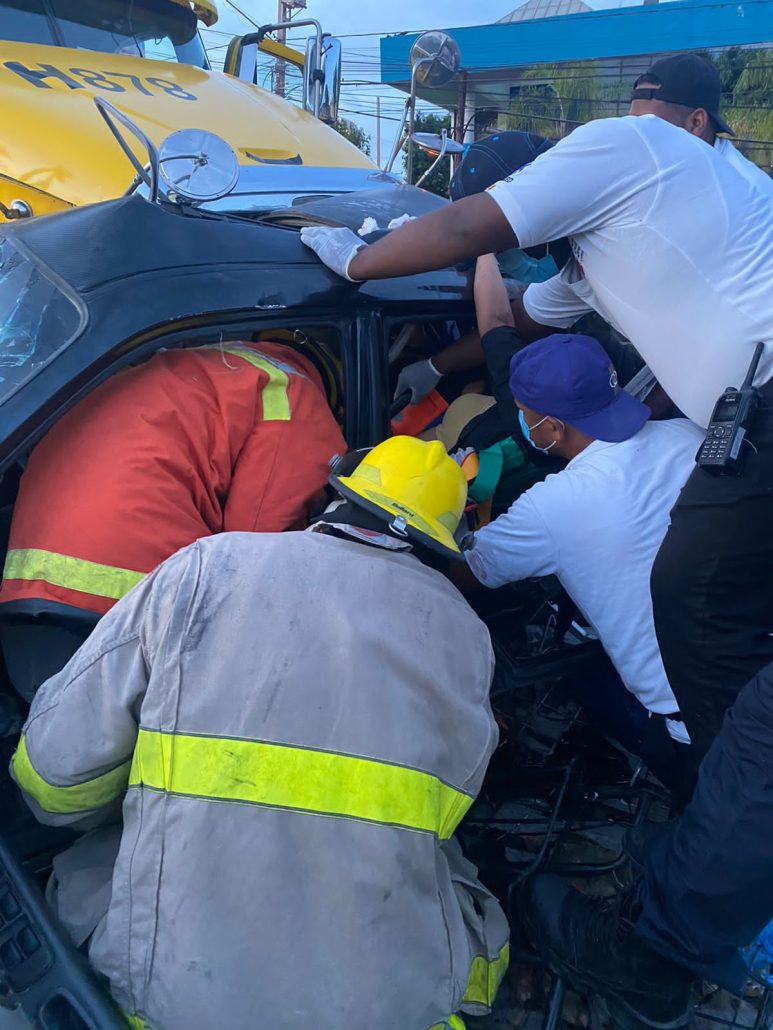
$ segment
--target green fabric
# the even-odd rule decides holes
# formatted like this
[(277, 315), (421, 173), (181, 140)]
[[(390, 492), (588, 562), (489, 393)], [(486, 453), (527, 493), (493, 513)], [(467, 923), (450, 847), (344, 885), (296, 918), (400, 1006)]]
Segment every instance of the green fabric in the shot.
[(482, 502), (493, 496), (502, 477), (507, 474), (525, 465), (526, 461), (522, 450), (512, 437), (508, 437), (481, 451), (478, 456), (480, 464), (479, 471), (475, 479), (469, 486), (469, 496), (478, 503)]
[(562, 458), (543, 459), (539, 464), (531, 461), (526, 461), (519, 467), (503, 473), (496, 487), (492, 512), (492, 518), (505, 511), (525, 492), (537, 483), (542, 481), (549, 475), (559, 472), (565, 467), (566, 463)]

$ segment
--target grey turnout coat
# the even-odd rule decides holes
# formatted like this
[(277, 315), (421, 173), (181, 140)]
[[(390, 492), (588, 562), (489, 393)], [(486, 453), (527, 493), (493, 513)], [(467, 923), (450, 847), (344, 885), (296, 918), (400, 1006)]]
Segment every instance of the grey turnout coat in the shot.
[(274, 534), (225, 534), (204, 539), (175, 554), (117, 604), (61, 673), (46, 682), (35, 698), (11, 771), (39, 819), (51, 823), (97, 828), (122, 815), (114, 859), (101, 885), (86, 837), (60, 869), (61, 911), (84, 915), (90, 898), (106, 898), (90, 941), (90, 957), (125, 1012), (159, 1030), (247, 1030), (259, 1025), (290, 1030), (421, 1030), (458, 1025), (454, 1012), (486, 1010), (507, 964), (507, 924), (451, 837), (479, 788), (498, 735), (487, 698), (494, 662), (488, 632), (450, 582), (408, 553), (383, 550), (315, 532)]

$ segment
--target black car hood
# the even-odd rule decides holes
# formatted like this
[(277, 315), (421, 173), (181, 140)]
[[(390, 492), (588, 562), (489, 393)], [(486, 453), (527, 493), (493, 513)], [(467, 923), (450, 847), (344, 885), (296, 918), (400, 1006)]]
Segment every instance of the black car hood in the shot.
[[(172, 205), (152, 204), (137, 195), (3, 226), (1, 235), (10, 235), (31, 257), (61, 278), (74, 291), (84, 296), (110, 283), (140, 276), (162, 282), (165, 275), (205, 273), (228, 275), (229, 271), (254, 274), (256, 284), (282, 274), (285, 280), (303, 278), (305, 288), (317, 298), (335, 304), (342, 290), (351, 297), (352, 285), (337, 277), (320, 263), (315, 254), (301, 243), (298, 228), (308, 222), (302, 218), (253, 221), (246, 218), (198, 213), (183, 214)], [(370, 211), (380, 224), (404, 213), (424, 213), (448, 202), (414, 187), (401, 187), (341, 195), (283, 211), (295, 214), (307, 209), (309, 222), (318, 219), (317, 224), (341, 224), (359, 227)], [(450, 269), (443, 272), (358, 285), (360, 297), (418, 299), (439, 288), (449, 297), (470, 296), (468, 279)], [(299, 282), (285, 303), (295, 303), (302, 292)]]
[(310, 317), (364, 323), (385, 316), (454, 319), (472, 315), (471, 281), (450, 269), (409, 277), (353, 283), (332, 273), (300, 239), (298, 229), (240, 218), (195, 214), (187, 215), (170, 206), (154, 205), (137, 196), (0, 226), (0, 240), (12, 245), (81, 310), (81, 325), (73, 339), (61, 339), (34, 374), (0, 403), (0, 462), (26, 445), (32, 433), (40, 434), (99, 374), (107, 374), (117, 354), (171, 331), (186, 332), (214, 322), (262, 318)]
[[(12, 225), (5, 231), (14, 233), (15, 239), (79, 293), (85, 293), (107, 282), (159, 270), (259, 263), (266, 257), (261, 252), (261, 230), (259, 226), (234, 218), (202, 214), (184, 215), (170, 206), (156, 205), (136, 196), (89, 206)], [(274, 262), (288, 260), (295, 264), (299, 257), (296, 234), (276, 228), (270, 230)], [(287, 245), (281, 246), (285, 236)]]

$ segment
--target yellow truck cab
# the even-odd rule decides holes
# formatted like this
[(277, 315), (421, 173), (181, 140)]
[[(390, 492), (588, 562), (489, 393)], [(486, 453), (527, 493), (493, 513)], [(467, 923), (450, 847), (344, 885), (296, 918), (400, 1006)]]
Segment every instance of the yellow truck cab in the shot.
[[(193, 128), (218, 133), (235, 151), (242, 168), (270, 170), (274, 183), (282, 182), (285, 168), (308, 188), (313, 168), (355, 170), (367, 174), (377, 171), (369, 158), (313, 114), (264, 89), (240, 76), (211, 69), (198, 28), (212, 26), (218, 18), (214, 0), (0, 0), (0, 96), (5, 120), (0, 156), (0, 219), (49, 213), (120, 196), (132, 186), (133, 169), (114, 141), (93, 101), (100, 96), (130, 118), (157, 145), (175, 130)], [(343, 185), (351, 190), (351, 174)]]

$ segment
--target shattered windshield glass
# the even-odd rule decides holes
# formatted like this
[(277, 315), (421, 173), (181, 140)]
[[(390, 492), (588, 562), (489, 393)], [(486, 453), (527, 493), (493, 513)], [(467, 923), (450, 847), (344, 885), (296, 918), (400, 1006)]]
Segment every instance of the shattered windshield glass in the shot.
[(14, 247), (11, 240), (7, 238), (0, 242), (0, 403), (5, 401), (75, 337), (81, 325), (81, 313), (77, 305), (67, 296), (36, 266)]

